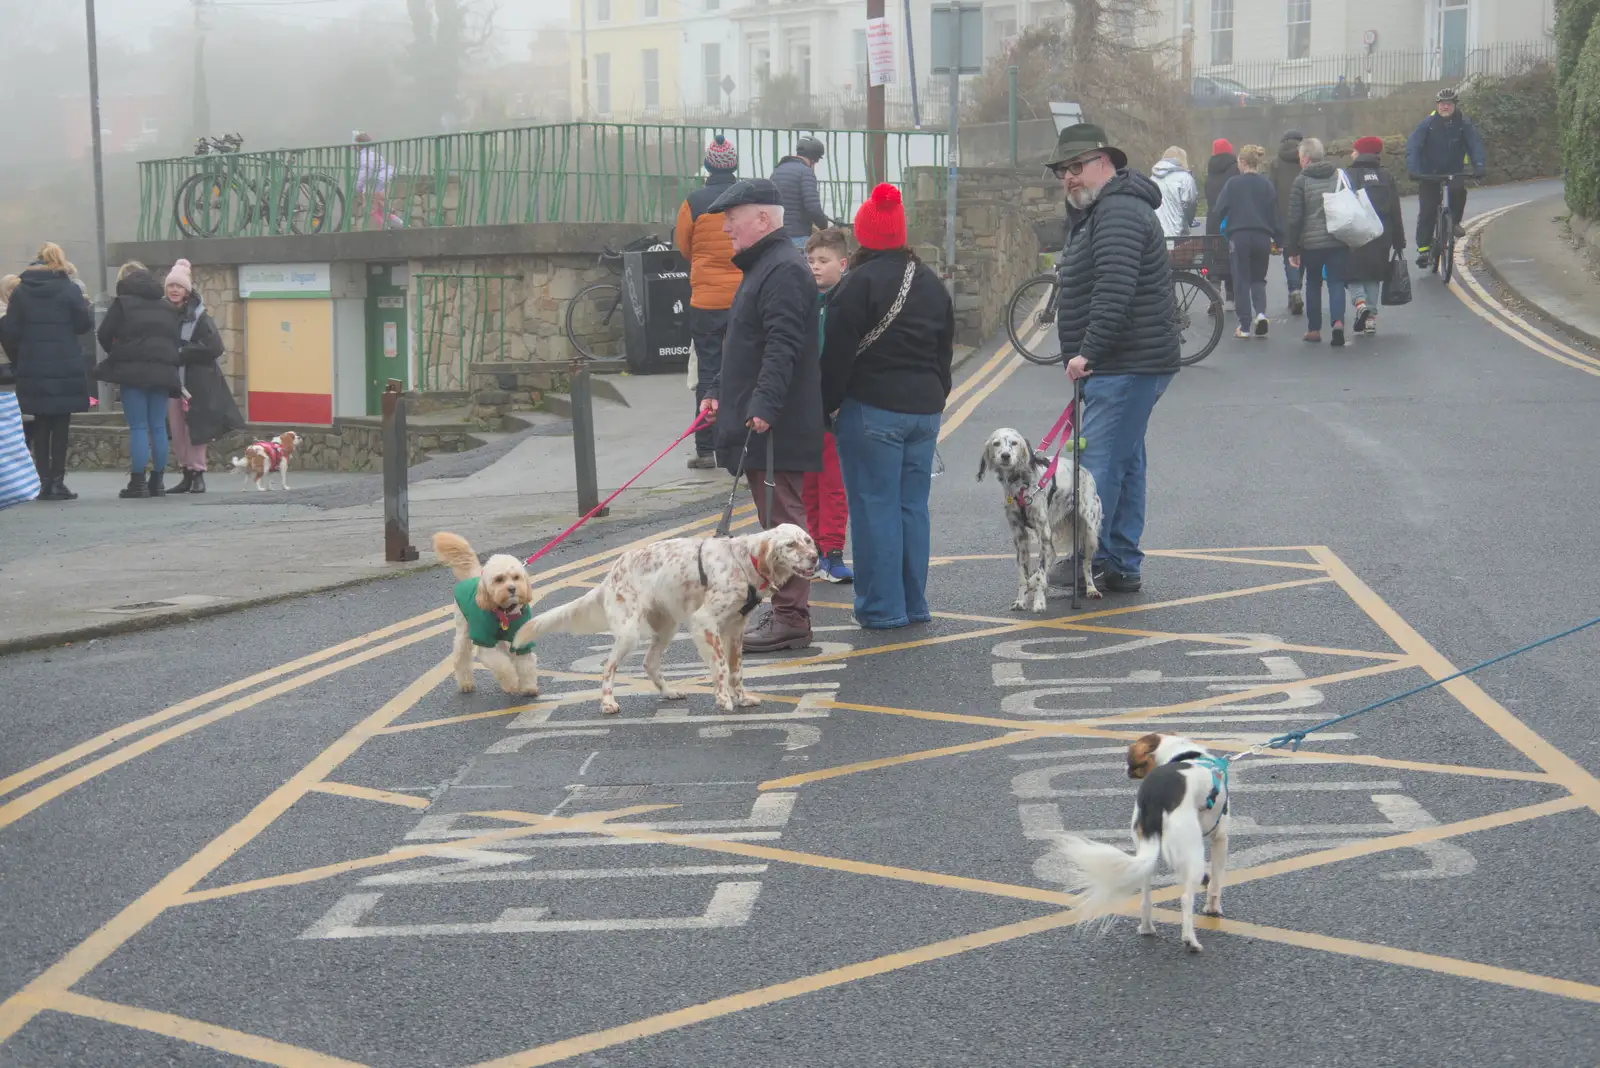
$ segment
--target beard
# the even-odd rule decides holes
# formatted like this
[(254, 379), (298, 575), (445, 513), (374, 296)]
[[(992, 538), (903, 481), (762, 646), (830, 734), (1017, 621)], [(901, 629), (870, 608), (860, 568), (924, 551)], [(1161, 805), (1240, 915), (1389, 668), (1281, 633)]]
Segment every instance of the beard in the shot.
[(1082, 188), (1068, 192), (1067, 197), (1068, 202), (1075, 210), (1085, 211), (1095, 203), (1104, 187), (1089, 190)]

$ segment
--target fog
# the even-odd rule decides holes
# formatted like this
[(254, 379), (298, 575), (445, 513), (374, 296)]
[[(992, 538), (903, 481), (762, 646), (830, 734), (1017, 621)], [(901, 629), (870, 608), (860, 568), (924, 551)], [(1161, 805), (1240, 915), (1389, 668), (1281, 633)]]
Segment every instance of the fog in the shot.
[[(537, 56), (545, 68), (565, 54), (550, 44), (567, 20), (570, 0), (198, 0), (98, 0), (99, 73), (109, 241), (134, 237), (138, 220), (137, 160), (188, 155), (196, 135), (238, 132), (246, 150), (348, 142), (355, 129), (383, 138), (566, 119), (565, 102), (550, 92), (528, 92)], [(60, 243), (87, 279), (94, 271), (95, 252), (85, 10), (82, 0), (0, 0), (0, 133), (7, 148), (0, 167), (0, 272), (18, 270), (45, 239)], [(459, 33), (450, 33), (454, 10), (461, 12)]]

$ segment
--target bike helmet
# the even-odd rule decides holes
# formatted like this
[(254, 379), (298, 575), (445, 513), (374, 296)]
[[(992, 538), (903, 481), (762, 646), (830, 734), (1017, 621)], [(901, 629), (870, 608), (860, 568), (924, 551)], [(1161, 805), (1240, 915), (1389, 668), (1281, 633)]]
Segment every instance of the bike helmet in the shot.
[(1436, 98), (1436, 102), (1449, 102), (1454, 103), (1458, 102), (1458, 94), (1455, 88), (1447, 87), (1438, 91)]
[(814, 163), (821, 160), (825, 154), (825, 148), (822, 142), (815, 137), (808, 135), (798, 139), (795, 146), (795, 154), (810, 160)]

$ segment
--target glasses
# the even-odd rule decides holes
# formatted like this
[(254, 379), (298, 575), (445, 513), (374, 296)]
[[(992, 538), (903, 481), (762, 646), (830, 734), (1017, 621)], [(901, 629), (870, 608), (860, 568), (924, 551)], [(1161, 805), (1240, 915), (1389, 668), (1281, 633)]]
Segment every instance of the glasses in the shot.
[(1050, 169), (1059, 178), (1069, 175), (1074, 177), (1081, 176), (1085, 168), (1103, 158), (1097, 154), (1086, 158), (1064, 164), (1055, 165)]

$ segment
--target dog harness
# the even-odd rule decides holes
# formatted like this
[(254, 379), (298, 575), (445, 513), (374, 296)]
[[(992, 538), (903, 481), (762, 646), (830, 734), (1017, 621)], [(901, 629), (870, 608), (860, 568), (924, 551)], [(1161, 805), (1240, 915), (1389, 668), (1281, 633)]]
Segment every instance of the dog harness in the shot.
[[(1225, 759), (1200, 753), (1196, 751), (1186, 751), (1173, 757), (1169, 763), (1188, 761), (1206, 767), (1211, 773), (1213, 782), (1212, 788), (1207, 797), (1205, 806), (1208, 810), (1214, 807), (1216, 800), (1227, 786), (1228, 780), (1229, 762)], [(1222, 811), (1224, 815), (1228, 812), (1228, 802), (1225, 798)]]
[[(754, 556), (750, 555), (749, 559), (753, 570), (762, 581), (760, 588), (746, 581), (747, 591), (745, 602), (738, 611), (741, 616), (747, 616), (762, 602), (761, 592), (770, 587), (771, 583), (761, 571)], [(706, 540), (702, 540), (699, 547), (697, 558), (698, 577), (703, 587), (709, 588), (709, 581), (704, 566), (703, 557)]]
[(262, 448), (267, 454), (267, 471), (277, 470), (284, 458), (284, 451), (280, 442), (276, 440), (255, 442), (253, 446)]
[[(475, 646), (494, 649), (500, 642), (513, 643), (513, 624), (522, 618), (525, 608), (520, 605), (512, 614), (499, 609), (486, 609), (479, 605), (477, 598), (480, 579), (475, 577), (459, 581), (454, 588), (455, 603), (467, 621), (469, 638)], [(511, 644), (511, 652), (515, 655), (523, 655), (532, 651), (536, 644), (532, 639), (521, 645)]]

